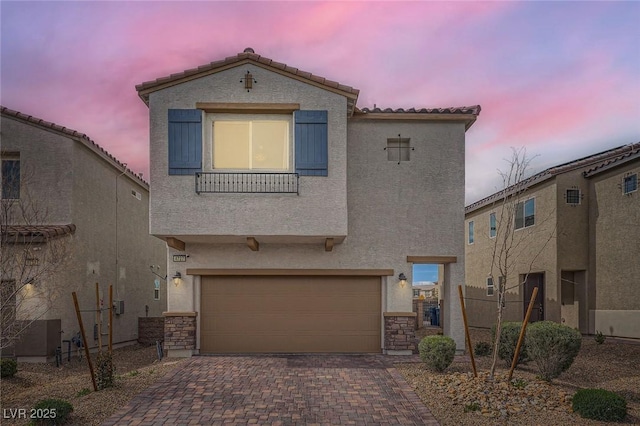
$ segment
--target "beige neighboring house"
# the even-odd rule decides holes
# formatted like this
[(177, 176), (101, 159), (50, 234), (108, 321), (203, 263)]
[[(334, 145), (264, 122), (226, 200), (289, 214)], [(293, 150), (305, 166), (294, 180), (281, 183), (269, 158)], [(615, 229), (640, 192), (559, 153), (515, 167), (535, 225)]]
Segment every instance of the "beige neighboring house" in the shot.
[[(517, 254), (513, 269), (506, 285), (514, 288), (506, 294), (506, 320), (518, 321), (523, 319), (534, 286), (539, 288), (531, 319), (556, 321), (578, 329), (583, 333), (593, 334), (597, 332), (612, 336), (640, 338), (640, 261), (640, 193), (637, 188), (640, 171), (640, 142), (609, 150), (547, 169), (527, 179), (525, 192), (517, 209), (514, 237), (522, 249)], [(490, 278), (491, 253), (502, 201), (502, 193), (497, 193), (466, 207), (466, 303), (470, 326), (491, 327), (496, 320), (498, 277)], [(528, 272), (526, 283), (518, 288), (517, 281), (522, 282)]]
[[(134, 343), (138, 337), (138, 317), (161, 317), (166, 308), (166, 281), (160, 279), (157, 286), (149, 265), (156, 265), (164, 278), (166, 259), (166, 245), (148, 234), (149, 186), (144, 180), (82, 133), (1, 106), (2, 218), (2, 244), (3, 256), (25, 255), (26, 268), (2, 268), (2, 288), (17, 284), (22, 289), (17, 293), (15, 319), (33, 321), (19, 341), (2, 355), (15, 354), (20, 360), (43, 361), (53, 356), (57, 347), (61, 346), (66, 357), (67, 341), (74, 338), (79, 328), (72, 298), (72, 291), (77, 292), (89, 348), (97, 347), (94, 330), (96, 322), (96, 283), (100, 283), (100, 296), (103, 308), (108, 308), (108, 285), (113, 284), (113, 298), (118, 302), (118, 311), (113, 320), (113, 344)], [(66, 262), (52, 274), (40, 274), (51, 248), (66, 253)], [(27, 222), (17, 213), (20, 206), (38, 210), (38, 215), (26, 214)], [(104, 324), (103, 333), (107, 333), (108, 314), (104, 311), (102, 318)], [(22, 287), (19, 282), (29, 282)], [(107, 343), (106, 335), (101, 339)]]
[(439, 287), (438, 283), (428, 282), (422, 283), (420, 282), (413, 285), (413, 298), (422, 296), (428, 299), (438, 299), (439, 295)]
[(454, 338), (460, 350), (464, 348), (464, 334), (454, 286), (464, 281), (463, 219), (464, 215), (465, 134), (480, 113), (480, 106), (436, 109), (358, 109), (358, 90), (261, 56), (249, 48), (240, 54), (136, 86), (140, 97), (149, 108), (151, 164), (151, 233), (167, 242), (169, 277), (175, 277), (175, 285), (169, 285), (164, 342), (170, 357), (203, 353), (298, 352), (409, 353), (415, 349), (411, 279), (412, 263), (440, 263), (444, 265), (444, 333)]

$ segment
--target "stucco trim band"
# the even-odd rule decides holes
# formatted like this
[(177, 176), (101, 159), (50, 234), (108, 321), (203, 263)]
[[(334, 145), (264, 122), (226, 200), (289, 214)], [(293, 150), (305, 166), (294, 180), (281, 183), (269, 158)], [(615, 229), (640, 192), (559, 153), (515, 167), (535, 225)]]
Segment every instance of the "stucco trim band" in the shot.
[(394, 275), (394, 269), (196, 269), (186, 269), (186, 275), (222, 276), (254, 275), (269, 275), (276, 276), (280, 275), (291, 276), (390, 276)]
[(197, 316), (197, 312), (163, 312), (163, 316), (166, 317), (195, 317)]
[(457, 256), (407, 256), (407, 262), (412, 263), (425, 263), (442, 264), (457, 263)]
[(300, 109), (300, 103), (222, 103), (200, 102), (196, 102), (196, 108), (203, 110), (208, 113), (230, 113), (263, 114), (289, 114)]

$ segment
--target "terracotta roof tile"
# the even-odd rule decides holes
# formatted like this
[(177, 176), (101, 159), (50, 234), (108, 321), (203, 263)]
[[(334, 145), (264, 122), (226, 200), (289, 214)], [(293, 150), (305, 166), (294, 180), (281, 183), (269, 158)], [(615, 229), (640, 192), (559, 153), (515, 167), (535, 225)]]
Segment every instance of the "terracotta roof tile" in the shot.
[(583, 176), (589, 177), (632, 160), (640, 158), (640, 142), (624, 146), (618, 155), (613, 156), (583, 172)]
[(10, 109), (0, 105), (0, 113), (5, 116), (14, 118), (24, 122), (31, 123), (62, 134), (65, 136), (69, 136), (74, 137), (82, 143), (83, 143), (91, 149), (96, 150), (103, 154), (107, 158), (111, 159), (118, 167), (125, 169), (128, 175), (141, 183), (148, 189), (149, 184), (137, 174), (131, 170), (124, 164), (91, 139), (85, 134), (72, 129), (67, 128), (51, 122), (16, 111)]
[(473, 106), (454, 107), (444, 108), (423, 108), (417, 109), (413, 107), (409, 109), (397, 108), (398, 109), (374, 107), (376, 108), (370, 108), (366, 107), (358, 110), (356, 112), (364, 114), (373, 113), (396, 113), (401, 114), (405, 113), (416, 114), (468, 114), (479, 115), (481, 109), (480, 105), (475, 105)]

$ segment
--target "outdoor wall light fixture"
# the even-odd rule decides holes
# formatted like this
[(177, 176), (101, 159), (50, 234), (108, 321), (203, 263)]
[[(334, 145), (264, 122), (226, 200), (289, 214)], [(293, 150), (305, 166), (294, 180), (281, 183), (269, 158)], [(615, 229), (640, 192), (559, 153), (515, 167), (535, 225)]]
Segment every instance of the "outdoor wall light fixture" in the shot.
[(173, 277), (173, 282), (176, 287), (179, 285), (182, 279), (181, 273), (177, 271)]
[(247, 71), (245, 75), (240, 81), (240, 82), (244, 82), (244, 87), (249, 93), (252, 88), (252, 84), (255, 83), (257, 84), (257, 82), (253, 77), (250, 71)]
[(407, 283), (407, 279), (404, 273), (400, 273), (398, 277), (400, 286), (403, 288), (405, 287)]

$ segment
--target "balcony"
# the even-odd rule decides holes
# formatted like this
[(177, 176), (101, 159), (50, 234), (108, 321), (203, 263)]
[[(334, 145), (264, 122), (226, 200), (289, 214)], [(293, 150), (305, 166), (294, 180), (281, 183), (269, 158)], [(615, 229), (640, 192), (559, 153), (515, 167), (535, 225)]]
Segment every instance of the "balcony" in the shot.
[(294, 193), (299, 195), (298, 183), (299, 177), (298, 173), (232, 173), (210, 172), (198, 172), (195, 176), (195, 191), (197, 194), (208, 193)]

